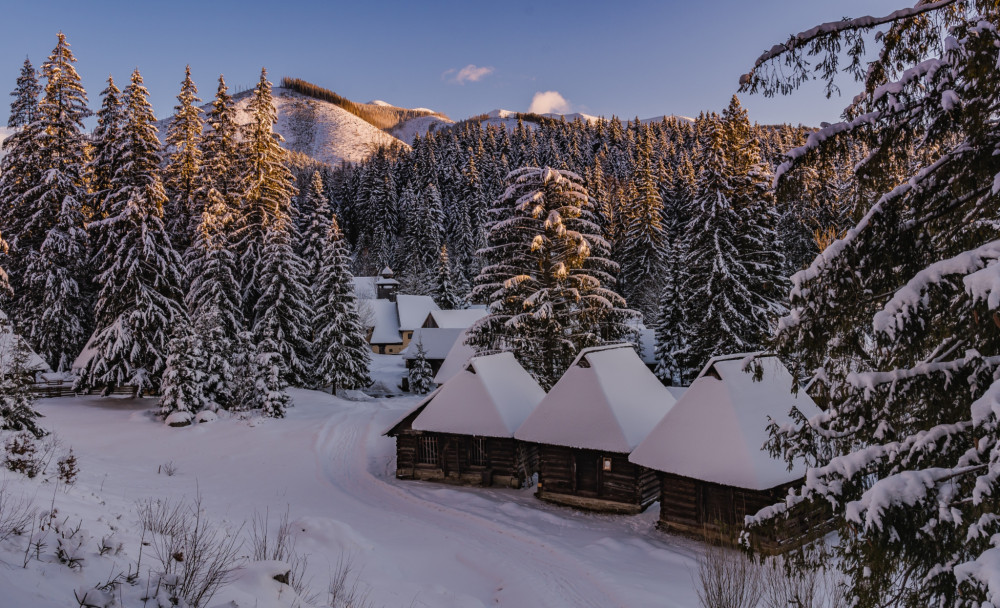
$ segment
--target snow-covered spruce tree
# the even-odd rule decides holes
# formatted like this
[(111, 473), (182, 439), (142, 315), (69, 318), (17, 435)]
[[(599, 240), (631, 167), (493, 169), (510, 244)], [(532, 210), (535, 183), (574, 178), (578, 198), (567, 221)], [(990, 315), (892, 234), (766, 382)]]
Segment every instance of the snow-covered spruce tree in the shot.
[(6, 316), (0, 316), (0, 331), (7, 333), (11, 336), (9, 346), (0, 356), (0, 430), (27, 431), (39, 438), (47, 433), (36, 423), (40, 415), (34, 408), (34, 396), (31, 389), (32, 378), (27, 366), (29, 351), (27, 344), (15, 332)]
[(80, 287), (86, 280), (89, 243), (83, 210), (87, 195), (86, 172), (86, 138), (83, 131), (83, 121), (90, 113), (86, 106), (87, 97), (74, 66), (75, 59), (64, 37), (60, 32), (57, 45), (41, 70), (46, 80), (45, 93), (39, 105), (37, 127), (25, 128), (25, 132), (36, 132), (38, 140), (35, 164), (40, 181), (31, 184), (18, 203), (18, 215), (26, 219), (9, 237), (17, 242), (11, 261), (16, 285), (14, 319), (29, 343), (54, 369), (67, 370), (83, 345), (88, 318)]
[[(113, 180), (121, 165), (120, 154), (121, 134), (125, 119), (121, 93), (110, 75), (106, 87), (101, 93), (102, 99), (101, 108), (96, 112), (97, 124), (91, 138), (91, 158), (88, 165), (91, 192), (87, 208), (88, 219), (92, 221), (104, 219), (109, 216), (116, 214), (116, 210), (110, 209)], [(94, 250), (99, 251), (104, 249), (105, 236), (95, 227), (89, 230)]]
[(243, 171), (240, 179), (242, 188), (242, 203), (238, 233), (238, 249), (240, 257), (245, 314), (256, 323), (257, 300), (261, 294), (266, 280), (256, 272), (263, 267), (262, 260), (266, 237), (279, 215), (285, 216), (275, 233), (294, 230), (293, 226), (288, 222), (292, 198), (295, 194), (294, 178), (287, 166), (287, 151), (280, 146), (281, 136), (273, 131), (277, 116), (272, 97), (272, 85), (267, 79), (267, 71), (262, 69), (260, 79), (246, 109), (252, 118), (243, 128), (242, 149)]
[(625, 309), (625, 300), (612, 289), (616, 267), (606, 257), (609, 248), (592, 219), (593, 202), (577, 174), (548, 168), (525, 167), (510, 173), (507, 190), (493, 206), (495, 222), (492, 227), (488, 246), (483, 252), (486, 264), (477, 279), (472, 298), (489, 303), (489, 314), (470, 330), (469, 343), (481, 353), (510, 350), (545, 389), (550, 388), (568, 367), (580, 349), (606, 342), (616, 342), (633, 336), (628, 321), (636, 313)]
[(686, 269), (689, 294), (684, 300), (691, 331), (691, 341), (684, 355), (682, 376), (687, 378), (712, 356), (761, 350), (768, 330), (768, 310), (750, 289), (752, 283), (739, 251), (742, 223), (739, 209), (734, 206), (733, 172), (725, 160), (723, 134), (716, 119), (709, 122), (710, 142), (702, 151), (698, 163), (701, 169), (698, 180), (698, 188), (692, 211), (694, 215), (686, 228), (686, 253), (683, 265)]
[(201, 211), (198, 207), (196, 193), (200, 188), (199, 178), (202, 174), (200, 167), (202, 160), (201, 140), (204, 124), (198, 104), (197, 87), (191, 78), (190, 65), (185, 68), (185, 77), (181, 84), (181, 90), (177, 97), (178, 104), (167, 128), (165, 143), (166, 164), (163, 173), (163, 182), (168, 201), (165, 214), (167, 230), (176, 251), (184, 252), (192, 241), (194, 228), (198, 223)]
[(96, 280), (101, 286), (95, 308), (96, 329), (93, 344), (96, 354), (83, 373), (84, 382), (91, 386), (103, 386), (109, 390), (118, 385), (133, 385), (137, 391), (156, 390), (165, 365), (169, 329), (177, 316), (183, 314), (181, 307), (182, 261), (169, 242), (163, 223), (163, 209), (166, 199), (159, 175), (159, 149), (151, 106), (140, 74), (136, 69), (124, 93), (125, 117), (121, 139), (121, 168), (113, 179), (111, 209), (119, 210), (117, 214), (97, 222), (108, 237), (97, 257), (104, 265)]
[(162, 381), (162, 395), (159, 402), (160, 408), (159, 413), (167, 425), (176, 427), (190, 425), (197, 412), (206, 407), (207, 401), (203, 390), (205, 375), (202, 370), (205, 358), (200, 338), (188, 319), (179, 315), (175, 320), (171, 338), (168, 344), (168, 354)]
[[(790, 313), (780, 321), (777, 346), (815, 378), (810, 392), (829, 408), (819, 417), (773, 428), (772, 453), (807, 459), (806, 484), (781, 505), (757, 515), (758, 523), (782, 525), (782, 510), (806, 500), (831, 508), (839, 539), (831, 546), (855, 607), (916, 606), (981, 607), (1000, 604), (1000, 486), (1000, 291), (1000, 244), (996, 229), (1000, 133), (995, 115), (1000, 104), (1000, 72), (996, 68), (1000, 31), (1000, 8), (994, 2), (920, 2), (880, 18), (847, 19), (813, 28), (764, 54), (741, 82), (747, 91), (788, 92), (813, 75), (809, 57), (818, 56), (815, 73), (833, 88), (841, 49), (846, 47), (850, 69), (865, 86), (845, 112), (844, 121), (814, 132), (777, 172), (779, 178), (798, 167), (814, 165), (839, 147), (858, 139), (871, 151), (856, 168), (855, 180), (867, 202), (854, 227), (820, 253), (808, 268), (794, 275)], [(861, 42), (876, 28), (883, 28), (874, 53)]]
[[(684, 286), (689, 285), (689, 280), (680, 262), (683, 257), (682, 243), (678, 242), (667, 249), (664, 264), (663, 287), (660, 295), (659, 306), (655, 329), (656, 359), (656, 375), (666, 384), (672, 386), (686, 386), (692, 378), (688, 375), (690, 371), (685, 367), (687, 363), (687, 353), (692, 334), (687, 318), (687, 290)], [(691, 311), (696, 315), (698, 311)]]
[(725, 154), (730, 171), (733, 202), (742, 217), (738, 233), (737, 246), (748, 280), (747, 286), (760, 308), (767, 311), (766, 318), (757, 321), (765, 324), (787, 310), (782, 302), (787, 292), (788, 282), (783, 273), (785, 262), (777, 237), (778, 214), (771, 188), (772, 176), (768, 167), (763, 164), (760, 152), (760, 133), (750, 123), (747, 113), (735, 95), (722, 115), (722, 128)]
[(251, 368), (254, 378), (254, 384), (261, 413), (266, 417), (283, 418), (286, 410), (290, 403), (290, 398), (287, 392), (288, 383), (285, 379), (288, 374), (288, 366), (280, 350), (284, 345), (277, 335), (278, 327), (268, 323), (266, 327), (256, 329), (255, 339), (257, 343), (255, 359)]
[(228, 408), (232, 400), (233, 386), (232, 360), (238, 347), (238, 335), (244, 329), (241, 290), (238, 278), (238, 262), (232, 242), (233, 215), (218, 190), (211, 188), (208, 194), (208, 203), (195, 233), (195, 239), (185, 257), (187, 273), (190, 286), (184, 302), (198, 331), (204, 354), (202, 369), (205, 375), (203, 388), (208, 409)]
[(635, 196), (623, 210), (623, 233), (618, 247), (621, 270), (619, 277), (619, 289), (631, 308), (639, 311), (651, 325), (656, 317), (658, 297), (661, 290), (662, 260), (667, 243), (661, 221), (663, 202), (659, 193), (652, 165), (652, 143), (648, 138), (639, 148), (638, 166), (634, 177)]
[(400, 207), (404, 222), (402, 241), (403, 245), (398, 252), (403, 269), (405, 293), (421, 295), (429, 293), (432, 289), (431, 281), (437, 268), (437, 260), (444, 239), (443, 234), (444, 216), (440, 197), (433, 183), (418, 191), (409, 185), (405, 187), (399, 199)]
[(251, 333), (246, 330), (238, 334), (234, 343), (231, 365), (233, 377), (231, 399), (228, 409), (232, 411), (241, 412), (262, 409), (264, 393), (257, 388), (259, 384), (265, 384), (264, 376), (265, 371), (258, 362), (258, 352)]
[(312, 357), (315, 367), (316, 384), (321, 387), (330, 387), (335, 394), (338, 389), (361, 389), (372, 383), (369, 373), (371, 358), (371, 351), (366, 339), (366, 330), (359, 315), (353, 281), (349, 268), (350, 262), (348, 250), (336, 218), (332, 217), (315, 285), (313, 289), (315, 317)]
[[(24, 197), (28, 190), (41, 182), (38, 154), (40, 122), (38, 118), (40, 88), (35, 71), (27, 58), (18, 78), (16, 88), (10, 95), (15, 98), (11, 105), (7, 127), (15, 129), (3, 142), (0, 157), (0, 227), (5, 235), (13, 241), (17, 252), (17, 240), (12, 237), (24, 232), (32, 216), (32, 206)], [(4, 252), (4, 265), (19, 278), (24, 266), (24, 256), (5, 257), (8, 252), (5, 246)]]
[(440, 251), (434, 291), (434, 297), (435, 301), (442, 310), (450, 310), (464, 308), (466, 304), (458, 294), (452, 278), (452, 269), (448, 254), (447, 247), (443, 244)]
[(195, 207), (199, 212), (210, 207), (209, 196), (212, 189), (218, 193), (230, 211), (236, 212), (241, 205), (242, 186), (241, 177), (243, 172), (239, 138), (240, 128), (236, 121), (236, 112), (233, 100), (229, 94), (224, 78), (220, 76), (217, 92), (206, 117), (208, 128), (203, 135), (201, 173), (198, 180), (200, 188), (196, 193), (197, 199)]
[(303, 386), (310, 384), (310, 330), (311, 326), (310, 293), (304, 281), (306, 270), (301, 260), (295, 253), (292, 246), (293, 225), (286, 206), (278, 211), (276, 216), (271, 219), (266, 231), (264, 245), (254, 271), (260, 296), (255, 302), (253, 332), (259, 351), (259, 357), (270, 357), (271, 353), (278, 353), (282, 380), (288, 384)]
[(410, 369), (408, 371), (409, 389), (413, 394), (422, 395), (429, 393), (433, 388), (433, 372), (430, 364), (427, 360), (426, 351), (421, 340), (416, 343), (416, 355), (412, 361)]
[(312, 287), (316, 286), (320, 268), (323, 263), (327, 245), (330, 237), (331, 221), (331, 214), (324, 188), (322, 177), (318, 171), (314, 171), (306, 196), (305, 208), (306, 214), (302, 223), (304, 227), (301, 237), (301, 257), (306, 269), (304, 279), (306, 285)]

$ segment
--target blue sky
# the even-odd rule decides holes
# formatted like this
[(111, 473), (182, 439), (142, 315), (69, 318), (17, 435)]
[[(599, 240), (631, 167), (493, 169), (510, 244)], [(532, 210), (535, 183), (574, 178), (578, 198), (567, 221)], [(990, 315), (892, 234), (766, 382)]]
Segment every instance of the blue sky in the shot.
[[(95, 110), (107, 75), (125, 83), (134, 66), (142, 72), (158, 117), (171, 113), (185, 65), (189, 63), (204, 100), (210, 99), (219, 73), (224, 73), (232, 91), (254, 85), (264, 65), (275, 83), (284, 75), (306, 79), (357, 101), (380, 99), (405, 107), (430, 107), (457, 119), (495, 109), (528, 110), (538, 93), (556, 92), (537, 98), (534, 109), (554, 109), (565, 100), (564, 109), (608, 116), (645, 117), (667, 114), (695, 115), (701, 110), (721, 110), (736, 90), (739, 77), (764, 49), (820, 22), (865, 14), (882, 14), (905, 5), (907, 1), (851, 0), (821, 3), (810, 0), (705, 1), (533, 2), (333, 2), (226, 0), (151, 2), (141, 0), (88, 2), (52, 0), (44, 2), (14, 2), (4, 8), (5, 32), (0, 38), (0, 91), (10, 91), (26, 54), (38, 67), (52, 49), (57, 31), (64, 31), (79, 61), (77, 65)], [(753, 121), (815, 124), (835, 120), (858, 86), (845, 80), (844, 97), (826, 100), (818, 87), (808, 87), (788, 98), (744, 97)], [(0, 118), (6, 124), (7, 104), (2, 103)]]

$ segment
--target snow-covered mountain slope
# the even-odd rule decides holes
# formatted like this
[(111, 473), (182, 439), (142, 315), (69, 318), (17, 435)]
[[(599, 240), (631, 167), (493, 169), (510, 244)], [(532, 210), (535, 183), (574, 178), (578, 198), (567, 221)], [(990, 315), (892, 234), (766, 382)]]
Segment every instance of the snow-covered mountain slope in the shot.
[(453, 120), (435, 115), (428, 115), (411, 119), (398, 125), (389, 131), (394, 136), (407, 144), (412, 144), (417, 134), (422, 136), (429, 132), (433, 132), (454, 124)]
[[(305, 154), (320, 162), (334, 166), (344, 161), (353, 163), (363, 160), (379, 145), (404, 144), (399, 139), (379, 129), (355, 115), (331, 103), (311, 98), (287, 89), (275, 87), (273, 93), (278, 119), (275, 129), (285, 140), (283, 144), (287, 149)], [(237, 121), (242, 124), (248, 123), (251, 117), (247, 109), (253, 92), (245, 91), (234, 96), (237, 110)], [(165, 137), (169, 118), (157, 122), (161, 142)], [(201, 108), (206, 112), (210, 109), (210, 105), (205, 105)]]

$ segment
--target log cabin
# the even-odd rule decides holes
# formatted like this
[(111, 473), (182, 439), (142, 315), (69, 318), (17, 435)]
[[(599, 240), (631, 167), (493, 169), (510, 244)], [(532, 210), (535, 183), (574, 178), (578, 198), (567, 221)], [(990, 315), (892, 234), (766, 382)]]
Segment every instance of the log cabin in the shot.
[(396, 438), (397, 456), (396, 477), (400, 479), (418, 479), (465, 485), (499, 486), (521, 488), (535, 473), (535, 459), (531, 451), (514, 440), (514, 432), (544, 397), (544, 392), (534, 379), (521, 367), (510, 352), (471, 358), (464, 368), (432, 393), (384, 434)]
[(659, 497), (659, 481), (654, 471), (629, 462), (628, 455), (674, 404), (674, 397), (648, 369), (629, 343), (592, 348), (581, 351), (573, 363), (515, 434), (517, 440), (536, 445), (539, 461), (537, 497), (546, 501), (587, 510), (631, 514), (640, 513)]
[[(768, 427), (772, 420), (779, 423), (789, 421), (789, 412), (794, 408), (809, 418), (820, 411), (806, 393), (792, 394), (792, 376), (776, 356), (753, 353), (717, 357), (710, 360), (689, 388), (629, 457), (632, 463), (657, 471), (660, 482), (660, 514), (657, 526), (662, 530), (715, 541), (734, 542), (743, 526), (744, 518), (782, 500), (791, 487), (801, 483), (805, 473), (804, 465), (797, 463), (790, 469), (784, 460), (772, 458), (764, 448), (769, 438)], [(750, 538), (760, 550), (773, 553), (794, 545), (812, 530), (818, 530), (825, 519), (822, 512), (812, 509), (798, 509), (775, 530), (757, 532)]]

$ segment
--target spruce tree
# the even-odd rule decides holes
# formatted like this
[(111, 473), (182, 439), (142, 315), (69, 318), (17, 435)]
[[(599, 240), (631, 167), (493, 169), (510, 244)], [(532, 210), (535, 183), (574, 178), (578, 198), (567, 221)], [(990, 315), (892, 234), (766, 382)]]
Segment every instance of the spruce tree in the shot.
[(496, 211), (488, 247), (483, 251), (487, 262), (477, 279), (473, 297), (489, 302), (489, 314), (470, 330), (469, 342), (481, 353), (510, 350), (544, 388), (552, 387), (581, 349), (606, 342), (615, 342), (632, 335), (627, 322), (632, 313), (626, 310), (623, 298), (613, 290), (615, 265), (606, 259), (609, 247), (592, 218), (593, 202), (577, 174), (548, 168), (525, 167), (508, 175), (509, 186), (502, 199), (493, 206)]
[(163, 209), (166, 198), (159, 176), (159, 149), (151, 106), (140, 74), (136, 69), (124, 93), (125, 115), (120, 150), (122, 165), (113, 182), (110, 208), (120, 211), (98, 223), (109, 237), (98, 257), (106, 263), (97, 278), (101, 287), (95, 307), (96, 328), (93, 344), (96, 354), (84, 372), (84, 382), (92, 386), (103, 385), (108, 389), (125, 384), (134, 386), (136, 391), (157, 390), (166, 361), (170, 327), (183, 312), (181, 308), (182, 261), (172, 247), (163, 223)]
[(25, 220), (13, 228), (14, 249), (11, 268), (15, 276), (16, 320), (29, 343), (54, 369), (67, 370), (83, 344), (88, 321), (81, 289), (86, 280), (89, 243), (83, 211), (87, 195), (86, 170), (86, 140), (83, 130), (83, 121), (90, 113), (86, 106), (86, 95), (74, 66), (75, 59), (64, 36), (60, 32), (57, 45), (41, 70), (46, 79), (45, 94), (39, 105), (37, 128), (24, 129), (26, 133), (36, 132), (39, 139), (35, 161), (38, 181), (30, 184), (17, 204), (21, 211), (15, 215)]
[[(826, 546), (846, 578), (847, 602), (859, 608), (891, 605), (978, 608), (1000, 603), (1000, 440), (1000, 333), (997, 329), (999, 249), (996, 227), (998, 158), (996, 143), (1000, 138), (994, 110), (1000, 94), (1000, 73), (996, 69), (1000, 7), (990, 2), (921, 2), (882, 17), (845, 19), (808, 30), (762, 55), (742, 81), (744, 90), (783, 94), (816, 75), (831, 89), (836, 85), (838, 50), (847, 49), (851, 68), (864, 85), (844, 114), (845, 120), (813, 132), (777, 171), (780, 186), (798, 168), (815, 168), (844, 148), (861, 144), (869, 151), (855, 169), (854, 183), (863, 194), (854, 225), (792, 278), (791, 310), (778, 324), (777, 348), (811, 378), (810, 394), (827, 409), (809, 420), (795, 410), (790, 424), (772, 425), (771, 453), (807, 461), (806, 483), (758, 518), (784, 526), (786, 509), (807, 502), (828, 508), (838, 541)], [(867, 43), (874, 27), (885, 28), (874, 49)]]
[(7, 348), (0, 358), (0, 430), (28, 431), (38, 439), (47, 433), (39, 426), (37, 420), (41, 416), (34, 408), (34, 396), (31, 388), (31, 375), (26, 365), (28, 360), (29, 352), (27, 344), (16, 334), (8, 319), (0, 313), (0, 332), (7, 334), (8, 340)]
[[(290, 244), (293, 227), (289, 222), (292, 198), (295, 194), (294, 179), (287, 165), (287, 151), (280, 146), (282, 139), (273, 129), (277, 116), (272, 97), (272, 85), (267, 79), (267, 71), (262, 69), (260, 79), (246, 108), (252, 119), (243, 128), (243, 170), (240, 180), (243, 198), (238, 235), (245, 312), (257, 323), (257, 302), (268, 279), (256, 273), (265, 266), (263, 262), (265, 243), (269, 231), (275, 234), (286, 233)], [(294, 373), (297, 379), (302, 371), (298, 368)], [(273, 228), (280, 215), (280, 225)], [(301, 281), (301, 275), (295, 279)]]
[(16, 129), (30, 124), (38, 118), (39, 110), (38, 101), (43, 89), (38, 82), (36, 71), (28, 58), (26, 58), (16, 81), (16, 88), (10, 95), (15, 98), (11, 103), (7, 126)]
[(466, 304), (458, 294), (452, 279), (452, 271), (446, 246), (442, 245), (440, 252), (434, 294), (434, 300), (442, 310), (450, 310), (464, 308)]
[(663, 203), (658, 190), (652, 164), (652, 143), (647, 139), (640, 148), (639, 162), (635, 176), (635, 195), (624, 210), (623, 235), (619, 245), (621, 270), (619, 277), (620, 290), (630, 307), (641, 312), (646, 320), (651, 323), (655, 320), (658, 297), (661, 291), (662, 260), (667, 243), (661, 222)]
[(329, 227), (314, 290), (315, 312), (313, 354), (316, 384), (321, 387), (330, 386), (335, 394), (338, 389), (360, 390), (372, 383), (369, 373), (371, 358), (371, 351), (366, 339), (366, 330), (359, 315), (353, 280), (349, 269), (350, 259), (344, 238), (334, 217)]
[(202, 343), (204, 358), (202, 370), (205, 374), (204, 391), (208, 409), (229, 408), (233, 393), (233, 374), (231, 361), (238, 346), (238, 337), (244, 326), (243, 320), (241, 290), (238, 278), (238, 260), (232, 244), (232, 231), (235, 221), (221, 194), (213, 188), (209, 191), (209, 201), (195, 233), (195, 239), (186, 256), (186, 268), (190, 286), (185, 302)]
[(166, 210), (167, 230), (176, 251), (183, 253), (192, 242), (194, 227), (198, 222), (201, 210), (198, 206), (196, 193), (200, 187), (202, 155), (201, 145), (204, 122), (201, 116), (202, 111), (196, 104), (201, 101), (197, 96), (197, 88), (191, 77), (190, 66), (187, 66), (177, 99), (179, 104), (174, 108), (175, 112), (168, 125), (165, 139), (166, 149), (166, 162), (163, 174), (163, 180), (168, 202)]
[(186, 318), (177, 318), (168, 347), (168, 353), (162, 383), (162, 396), (159, 402), (160, 407), (159, 414), (169, 426), (185, 426), (190, 424), (195, 414), (206, 406), (207, 402), (203, 390), (205, 375), (202, 369), (204, 358), (201, 341), (195, 330)]
[[(655, 374), (668, 386), (686, 386), (692, 378), (692, 370), (687, 367), (689, 360), (688, 351), (693, 335), (687, 319), (688, 312), (687, 291), (684, 287), (689, 284), (689, 279), (681, 265), (683, 253), (679, 242), (668, 249), (664, 265), (663, 287), (660, 294), (659, 307), (655, 325), (656, 361)], [(691, 315), (697, 317), (697, 310), (690, 310)]]
[(426, 357), (427, 354), (421, 339), (416, 345), (416, 356), (412, 359), (410, 368), (408, 372), (409, 386), (410, 392), (419, 395), (428, 394), (433, 388), (433, 374), (432, 369)]
[(313, 171), (311, 182), (306, 195), (307, 200), (305, 206), (307, 211), (303, 221), (301, 256), (306, 269), (304, 280), (307, 286), (316, 286), (320, 268), (324, 262), (324, 257), (330, 236), (331, 222), (331, 215), (324, 189), (323, 181), (319, 171)]
[[(102, 220), (121, 210), (111, 209), (113, 181), (121, 166), (120, 150), (121, 136), (125, 118), (121, 94), (112, 77), (108, 76), (106, 88), (102, 92), (102, 105), (96, 114), (97, 124), (91, 138), (91, 159), (89, 163), (91, 193), (88, 206), (88, 216), (91, 221)], [(96, 251), (104, 250), (106, 238), (97, 228), (90, 228), (91, 240)]]
[(714, 119), (709, 126), (710, 144), (704, 149), (698, 163), (701, 168), (692, 219), (686, 228), (686, 256), (684, 261), (691, 290), (686, 300), (692, 334), (691, 346), (685, 355), (685, 377), (704, 364), (712, 356), (761, 350), (767, 329), (767, 311), (749, 288), (750, 278), (741, 260), (739, 245), (741, 218), (733, 203), (732, 174), (724, 156), (722, 133)]
[[(287, 210), (282, 210), (271, 221), (267, 229), (263, 248), (254, 272), (260, 295), (255, 304), (253, 332), (259, 351), (258, 357), (267, 358), (267, 366), (280, 365), (282, 381), (288, 384), (303, 386), (310, 384), (310, 319), (312, 315), (310, 308), (310, 293), (304, 282), (306, 269), (292, 247), (293, 226)], [(273, 357), (274, 353), (279, 357), (276, 361)]]
[(261, 414), (266, 417), (283, 418), (290, 403), (290, 398), (287, 392), (288, 383), (285, 379), (288, 374), (288, 364), (280, 351), (283, 347), (282, 341), (271, 331), (278, 328), (268, 325), (256, 332), (257, 352), (253, 369), (255, 376), (255, 388), (258, 395)]

